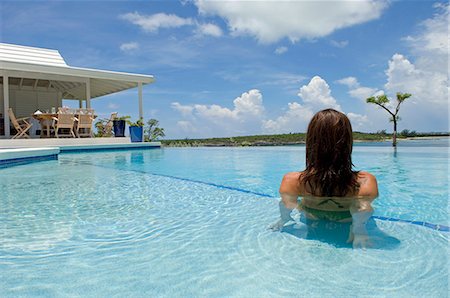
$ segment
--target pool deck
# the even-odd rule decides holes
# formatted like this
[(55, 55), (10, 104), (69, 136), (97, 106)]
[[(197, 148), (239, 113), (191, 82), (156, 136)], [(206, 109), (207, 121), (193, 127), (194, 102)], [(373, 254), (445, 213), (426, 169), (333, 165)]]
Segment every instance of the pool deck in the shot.
[(128, 137), (123, 138), (87, 138), (83, 139), (79, 138), (74, 139), (70, 138), (65, 139), (61, 138), (41, 139), (4, 139), (0, 139), (0, 165), (11, 165), (15, 163), (21, 163), (25, 161), (41, 160), (51, 158), (56, 158), (60, 152), (73, 152), (80, 151), (103, 150), (117, 150), (144, 149), (161, 148), (161, 142), (142, 142), (132, 143)]

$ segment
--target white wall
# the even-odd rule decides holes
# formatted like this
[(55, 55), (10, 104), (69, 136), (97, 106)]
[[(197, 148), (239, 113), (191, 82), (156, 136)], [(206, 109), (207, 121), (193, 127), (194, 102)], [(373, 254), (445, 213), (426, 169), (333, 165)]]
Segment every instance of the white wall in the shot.
[[(13, 110), (17, 118), (25, 117), (29, 117), (38, 109), (44, 112), (47, 110), (50, 111), (52, 107), (62, 107), (62, 94), (53, 88), (37, 87), (35, 90), (33, 87), (23, 86), (20, 89), (18, 86), (10, 85), (9, 90), (9, 96), (10, 98), (9, 105)], [(30, 131), (30, 137), (38, 137), (36, 130), (40, 129), (40, 125), (38, 121), (33, 118), (29, 119), (33, 125)], [(3, 119), (4, 113), (3, 89), (3, 85), (0, 84), (1, 88), (0, 95), (0, 113)]]
[[(48, 89), (46, 88), (38, 87), (36, 90), (31, 87), (27, 87), (25, 86), (19, 89), (19, 86), (10, 86), (10, 100), (9, 104), (12, 109), (17, 117), (28, 117), (38, 109), (42, 111), (49, 110), (53, 107), (57, 108), (62, 106), (62, 101), (61, 94), (53, 88)], [(3, 92), (0, 92), (0, 113), (4, 114), (3, 107)]]

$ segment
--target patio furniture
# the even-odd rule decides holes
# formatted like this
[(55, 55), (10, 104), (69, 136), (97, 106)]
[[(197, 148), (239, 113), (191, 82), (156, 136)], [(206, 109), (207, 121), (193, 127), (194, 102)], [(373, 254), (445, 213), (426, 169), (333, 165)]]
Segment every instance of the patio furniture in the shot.
[(53, 120), (59, 115), (56, 113), (43, 113), (39, 112), (32, 115), (32, 117), (39, 121), (41, 128), (40, 132), (40, 136), (41, 138), (45, 137), (50, 138), (52, 133), (53, 127)]
[[(57, 139), (61, 136), (64, 136), (71, 137), (75, 138), (74, 128), (74, 124), (77, 119), (73, 116), (75, 115), (70, 113), (65, 113), (64, 111), (60, 109), (57, 115), (57, 117), (53, 117), (54, 122), (53, 127), (55, 131), (55, 135)], [(61, 134), (59, 129), (63, 129), (68, 130), (68, 134)]]
[(16, 118), (12, 108), (9, 108), (8, 111), (11, 123), (12, 123), (16, 131), (16, 133), (12, 138), (12, 139), (25, 138), (30, 138), (28, 134), (28, 130), (32, 127), (32, 124), (25, 120), (30, 118), (28, 117), (20, 118)]
[(93, 133), (92, 128), (94, 118), (93, 111), (94, 110), (84, 111), (80, 109), (76, 117), (77, 122), (76, 123), (76, 130), (75, 132), (77, 137), (79, 138), (84, 136), (89, 137), (93, 137)]
[(112, 134), (113, 122), (117, 117), (118, 113), (116, 112), (112, 112), (114, 113), (111, 113), (110, 119), (109, 119), (104, 128), (103, 135), (107, 136), (111, 136)]

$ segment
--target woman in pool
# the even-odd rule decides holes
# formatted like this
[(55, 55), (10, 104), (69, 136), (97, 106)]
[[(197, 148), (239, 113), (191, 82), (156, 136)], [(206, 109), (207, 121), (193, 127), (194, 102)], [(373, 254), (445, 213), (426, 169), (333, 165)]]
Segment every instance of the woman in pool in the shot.
[[(352, 222), (348, 242), (353, 242), (353, 246), (366, 246), (368, 239), (365, 225), (373, 212), (371, 203), (378, 195), (377, 179), (370, 173), (361, 171), (353, 171), (351, 157), (353, 141), (351, 124), (346, 115), (333, 109), (326, 109), (315, 114), (308, 126), (306, 145), (306, 169), (301, 172), (292, 172), (284, 175), (280, 188), (281, 200), (280, 204), (281, 220), (271, 228), (280, 228), (287, 222), (291, 220), (292, 211), (302, 211), (308, 220), (325, 220), (339, 222)], [(302, 199), (299, 203), (298, 199), (299, 195)]]

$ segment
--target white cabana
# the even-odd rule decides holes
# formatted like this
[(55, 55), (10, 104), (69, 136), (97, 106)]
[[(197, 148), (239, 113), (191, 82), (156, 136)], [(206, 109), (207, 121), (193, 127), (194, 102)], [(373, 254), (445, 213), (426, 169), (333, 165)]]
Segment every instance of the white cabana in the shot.
[(29, 116), (38, 109), (44, 110), (53, 107), (62, 106), (62, 99), (68, 99), (78, 100), (80, 108), (85, 104), (86, 109), (91, 107), (91, 99), (133, 88), (138, 87), (139, 117), (143, 117), (142, 86), (154, 82), (154, 76), (74, 67), (67, 65), (60, 53), (56, 50), (0, 43), (0, 83), (3, 87), (3, 92), (0, 92), (0, 114), (3, 106), (4, 136), (10, 138), (10, 128), (8, 110), (11, 106), (18, 117), (25, 117)]

